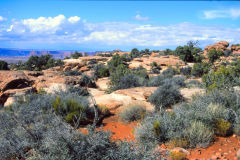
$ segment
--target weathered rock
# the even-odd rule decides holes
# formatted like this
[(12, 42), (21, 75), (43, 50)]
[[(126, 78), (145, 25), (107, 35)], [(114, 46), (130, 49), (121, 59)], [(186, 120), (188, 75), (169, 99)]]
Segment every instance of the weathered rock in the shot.
[(23, 71), (0, 71), (0, 93), (10, 89), (19, 89), (31, 86), (32, 82), (24, 73)]
[(157, 56), (151, 56), (138, 58), (134, 58), (134, 60), (130, 62), (129, 63), (129, 68), (131, 69), (136, 68), (141, 66), (148, 70), (149, 72), (151, 68), (151, 66), (150, 66), (152, 62), (156, 62), (158, 65), (167, 67), (168, 66), (176, 66), (178, 64), (180, 66), (185, 66), (185, 64), (182, 60), (178, 59), (180, 58), (175, 56), (169, 55), (171, 56), (161, 56), (155, 57)]
[(33, 81), (28, 77), (27, 77), (23, 71), (0, 71), (0, 104), (4, 105), (8, 98), (12, 96), (12, 97), (18, 92), (24, 92), (24, 93), (29, 91), (29, 87), (31, 87), (33, 83)]
[(66, 84), (58, 83), (52, 83), (49, 88), (44, 88), (44, 89), (48, 94), (52, 94), (62, 91), (67, 91), (68, 86)]
[(240, 53), (240, 45), (233, 45), (235, 44), (231, 45), (230, 50), (234, 53)]
[(96, 83), (96, 85), (97, 85), (99, 89), (103, 91), (108, 89), (110, 82), (109, 78), (107, 77), (103, 78), (99, 78)]
[(213, 45), (209, 45), (205, 47), (204, 51), (204, 55), (208, 55), (206, 54), (210, 51), (208, 50), (214, 49), (218, 50), (225, 51), (229, 45), (229, 43), (225, 41), (221, 41), (219, 42), (218, 42)]

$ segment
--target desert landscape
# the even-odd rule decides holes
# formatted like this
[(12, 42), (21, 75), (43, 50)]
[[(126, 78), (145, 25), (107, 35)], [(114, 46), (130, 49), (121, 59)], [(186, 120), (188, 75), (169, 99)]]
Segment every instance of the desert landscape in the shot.
[(232, 0), (185, 1), (181, 0), (52, 0), (0, 0), (0, 160), (240, 160), (240, 2)]
[(230, 44), (226, 41), (222, 41), (206, 46), (203, 50), (197, 46), (197, 42), (191, 41), (185, 45), (177, 47), (174, 51), (169, 49), (158, 51), (132, 49), (130, 52), (113, 51), (109, 53), (99, 53), (93, 56), (84, 55), (78, 51), (63, 60), (54, 60), (51, 55), (31, 56), (25, 63), (17, 64), (9, 64), (0, 60), (0, 102), (1, 106), (0, 121), (1, 130), (0, 159), (126, 159), (164, 159), (181, 160), (185, 159), (194, 160), (201, 159), (212, 160), (219, 159), (238, 160), (240, 156), (240, 111), (239, 77), (240, 73), (240, 44)]

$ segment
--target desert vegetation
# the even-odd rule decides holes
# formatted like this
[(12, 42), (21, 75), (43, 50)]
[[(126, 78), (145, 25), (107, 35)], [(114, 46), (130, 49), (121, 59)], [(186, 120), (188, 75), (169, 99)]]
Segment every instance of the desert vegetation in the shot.
[[(202, 50), (196, 42), (191, 41), (183, 46), (179, 46), (174, 50), (156, 51), (132, 49), (129, 53), (115, 52), (97, 56), (89, 56), (76, 52), (67, 61), (55, 60), (49, 55), (41, 56), (31, 56), (27, 62), (13, 65), (10, 69), (19, 70), (41, 71), (43, 72), (18, 72), (12, 77), (21, 76), (0, 85), (0, 96), (2, 105), (6, 104), (7, 99), (14, 97), (14, 102), (0, 109), (0, 124), (1, 130), (0, 159), (104, 159), (166, 159), (170, 157), (174, 159), (184, 159), (187, 155), (174, 149), (178, 147), (182, 149), (206, 148), (212, 145), (220, 137), (240, 136), (240, 96), (239, 92), (240, 78), (240, 59), (231, 49), (219, 49), (213, 48)], [(131, 141), (117, 141), (112, 139), (112, 133), (105, 130), (108, 126), (109, 120), (114, 120), (114, 129), (118, 124), (127, 125), (135, 124), (131, 131), (135, 139)], [(0, 70), (7, 70), (9, 65), (5, 62), (0, 61)], [(18, 91), (24, 94), (10, 95)], [(86, 133), (82, 133), (82, 129), (87, 129)], [(168, 63), (160, 61), (165, 58)], [(50, 71), (43, 71), (49, 68), (53, 69)], [(56, 89), (51, 85), (60, 87)], [(196, 90), (200, 92), (192, 94)], [(56, 70), (56, 66), (61, 66)], [(44, 77), (47, 72), (47, 78)]]

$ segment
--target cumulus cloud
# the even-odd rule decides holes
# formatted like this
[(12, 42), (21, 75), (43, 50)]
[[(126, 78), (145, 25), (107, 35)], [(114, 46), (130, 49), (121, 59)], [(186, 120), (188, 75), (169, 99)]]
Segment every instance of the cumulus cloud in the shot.
[(144, 17), (139, 14), (138, 13), (135, 17), (135, 19), (141, 21), (145, 21), (149, 20), (149, 17)]
[(240, 8), (229, 8), (231, 9), (217, 10), (212, 10), (204, 11), (204, 18), (208, 19), (223, 18), (231, 18), (235, 19), (240, 17)]
[(133, 47), (137, 46), (148, 47), (157, 47), (174, 46), (186, 44), (190, 40), (199, 40), (203, 46), (217, 41), (224, 40), (234, 43), (239, 43), (240, 32), (240, 28), (228, 28), (213, 26), (215, 27), (195, 25), (190, 23), (183, 23), (172, 25), (152, 25), (148, 24), (144, 25), (136, 23), (118, 22), (88, 23), (77, 16), (71, 17), (66, 17), (63, 15), (59, 15), (55, 17), (40, 17), (35, 19), (13, 20), (6, 30), (0, 30), (0, 42), (18, 43), (22, 44), (32, 42), (30, 43), (56, 44), (60, 45), (65, 44), (73, 44), (85, 46), (106, 46)]

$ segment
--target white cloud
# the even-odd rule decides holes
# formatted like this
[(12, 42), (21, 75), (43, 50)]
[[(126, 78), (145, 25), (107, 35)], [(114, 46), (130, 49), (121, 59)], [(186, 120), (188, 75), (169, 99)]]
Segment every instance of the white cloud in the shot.
[(3, 21), (7, 20), (5, 17), (1, 16), (0, 17), (0, 22)]
[(139, 14), (138, 13), (135, 17), (136, 20), (145, 21), (149, 20), (149, 17), (144, 17)]
[(239, 17), (240, 17), (240, 8), (229, 8), (231, 9), (215, 10), (211, 10), (202, 12), (204, 13), (204, 18), (208, 19), (223, 18), (231, 18), (235, 19)]
[(80, 17), (76, 16), (72, 17), (71, 16), (68, 20), (69, 22), (74, 23), (78, 22), (80, 19)]
[(15, 20), (4, 30), (0, 30), (0, 42), (22, 44), (28, 44), (29, 42), (37, 44), (41, 43), (46, 45), (53, 44), (59, 45), (68, 44), (73, 44), (85, 46), (87, 45), (95, 47), (100, 46), (107, 46), (132, 47), (136, 47), (140, 46), (145, 47), (160, 47), (181, 45), (185, 44), (190, 40), (199, 40), (201, 45), (204, 46), (217, 41), (224, 40), (234, 43), (239, 43), (240, 32), (240, 28), (236, 29), (232, 28), (227, 28), (215, 26), (213, 27), (196, 25), (189, 23), (183, 23), (172, 25), (144, 25), (136, 23), (118, 22), (89, 23), (76, 16), (67, 18), (63, 15), (59, 15), (55, 17), (40, 17), (35, 19)]

